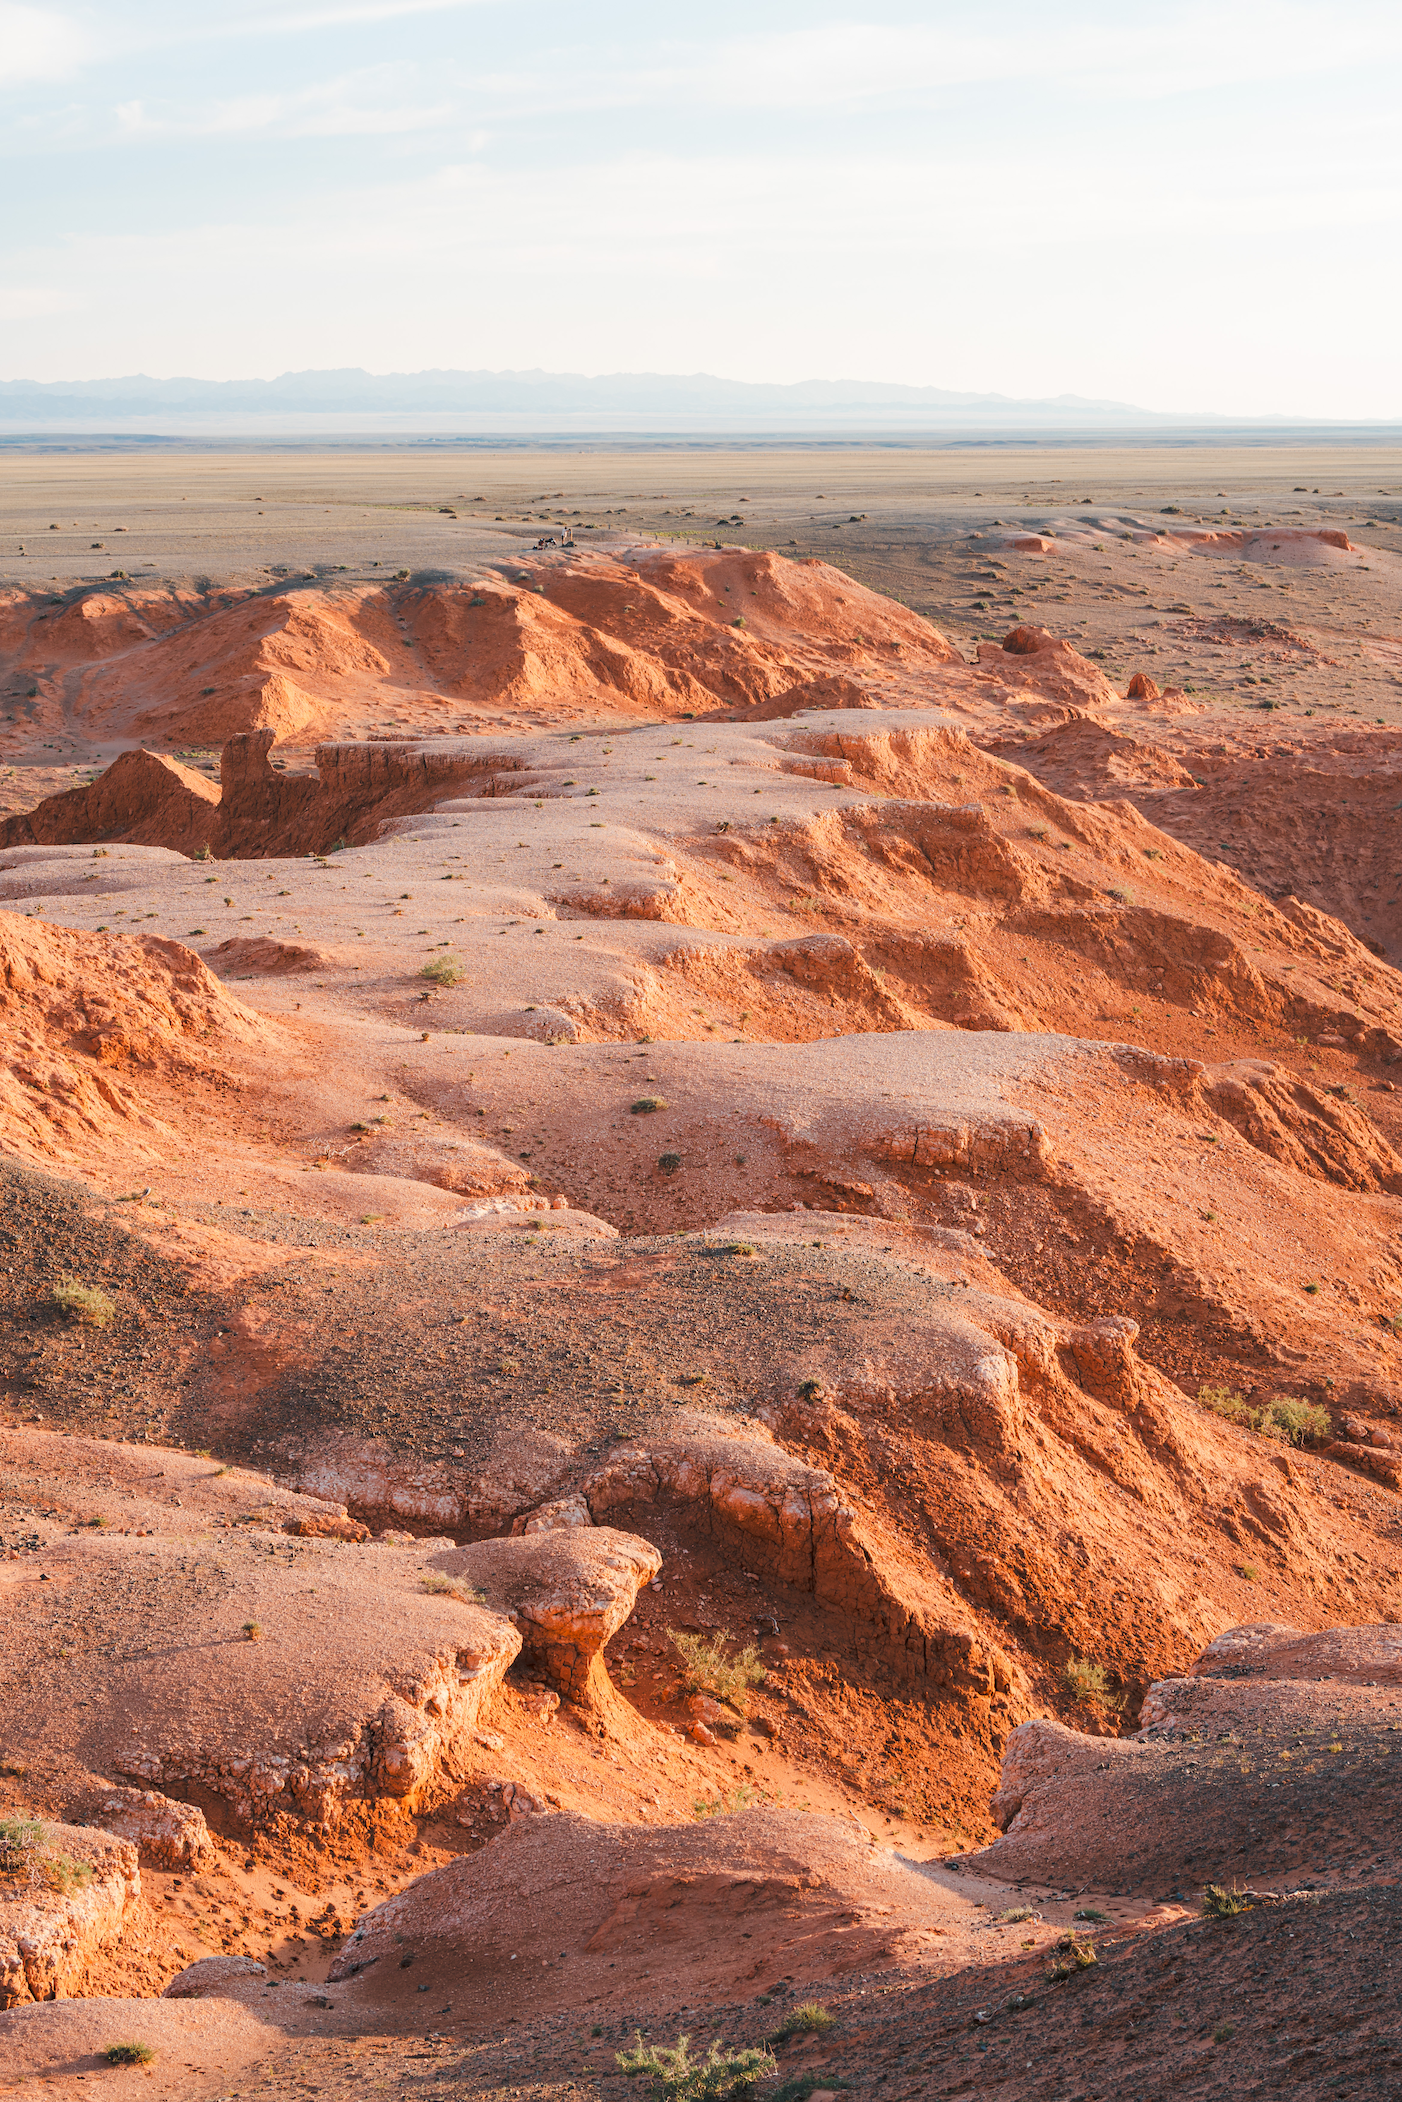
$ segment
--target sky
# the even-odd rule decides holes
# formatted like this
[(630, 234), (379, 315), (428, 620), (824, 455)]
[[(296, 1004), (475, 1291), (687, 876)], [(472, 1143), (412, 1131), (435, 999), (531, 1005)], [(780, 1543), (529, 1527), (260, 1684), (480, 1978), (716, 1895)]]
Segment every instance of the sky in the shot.
[(1068, 392), (1174, 412), (1402, 419), (1402, 10), (1395, 2), (1007, 0), (999, 8), (889, 0), (715, 0), (693, 9), (601, 0), (144, 0), (56, 5), (0, 3), (0, 379), (84, 379), (135, 373), (229, 379), (324, 367), (710, 372), (747, 381), (858, 378), (1039, 397)]

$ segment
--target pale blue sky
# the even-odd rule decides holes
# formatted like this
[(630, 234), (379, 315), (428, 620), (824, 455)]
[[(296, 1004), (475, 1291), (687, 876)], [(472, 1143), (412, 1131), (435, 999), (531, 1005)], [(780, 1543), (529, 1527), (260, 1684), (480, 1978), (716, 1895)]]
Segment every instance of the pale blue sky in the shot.
[(16, 5), (0, 0), (0, 378), (86, 378), (139, 371), (230, 379), (317, 366), (705, 370), (745, 379), (861, 377), (1034, 396), (1069, 391), (1175, 410), (1402, 418), (1402, 8), (1392, 4), (1110, 4), (1089, 0), (970, 6), (721, 0), (691, 10), (575, 0), (142, 0)]

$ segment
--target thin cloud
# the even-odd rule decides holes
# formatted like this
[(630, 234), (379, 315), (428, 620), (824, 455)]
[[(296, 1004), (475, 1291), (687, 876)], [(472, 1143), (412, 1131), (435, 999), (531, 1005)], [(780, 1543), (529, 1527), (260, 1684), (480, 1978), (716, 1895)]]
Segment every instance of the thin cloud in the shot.
[(411, 83), (414, 69), (392, 66), (366, 70), (287, 93), (267, 92), (228, 97), (194, 107), (147, 104), (141, 99), (119, 105), (115, 112), (118, 136), (130, 142), (145, 143), (164, 139), (265, 137), (300, 138), (418, 134), (447, 125), (454, 115), (452, 104), (416, 102), (401, 93)]
[(32, 82), (62, 79), (76, 70), (92, 54), (93, 46), (84, 32), (69, 18), (53, 10), (15, 4), (0, 0), (0, 86), (17, 86)]

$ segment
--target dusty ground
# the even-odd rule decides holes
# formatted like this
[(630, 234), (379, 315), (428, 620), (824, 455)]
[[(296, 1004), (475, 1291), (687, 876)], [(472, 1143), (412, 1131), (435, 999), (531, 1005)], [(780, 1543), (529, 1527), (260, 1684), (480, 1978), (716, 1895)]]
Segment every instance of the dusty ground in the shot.
[[(1389, 901), (1402, 584), (1395, 460), (1155, 453), (969, 462), (927, 455), (15, 461), (1, 580), (10, 695), (0, 885), (2, 1810), (98, 1824), (111, 1785), (154, 1785), (208, 1817), (208, 1852), (181, 1867), (143, 1853), (141, 1899), (111, 1931), (74, 1919), (76, 1996), (11, 2011), (19, 2083), (199, 2095), (313, 2090), (608, 2095), (631, 2026), (756, 2042), (794, 1997), (823, 1996), (839, 2027), (781, 2048), (784, 2074), (886, 2092), (1387, 2092), (1395, 2017), (1349, 2004), (1342, 1942), (1391, 1932), (1397, 1723), (1386, 1630), (1402, 1616), (1400, 1002)], [(636, 1537), (663, 1557), (590, 1670), (522, 1652), (469, 1555), (517, 1527), (555, 1541)], [(753, 1643), (764, 1678), (738, 1708), (696, 1703), (674, 1633)], [(1266, 1684), (1212, 1640), (1252, 1623), (1354, 1631)], [(433, 1972), (327, 1976), (408, 1918), (448, 1939)], [(1071, 1749), (1004, 1838), (996, 1820), (1037, 1717), (1056, 1717)], [(1106, 1915), (1098, 1964), (1049, 1984), (1055, 1942), (1087, 1904)], [(141, 2017), (160, 2055), (148, 2075), (100, 2068), (107, 2027)], [(1197, 1925), (1211, 1880), (1314, 1895)], [(262, 1963), (194, 2000), (150, 1997), (210, 1955)], [(567, 1855), (618, 1847), (596, 1891)], [(68, 1280), (106, 1295), (96, 1316), (54, 1294)], [(680, 1953), (648, 1962), (653, 1915)], [(1261, 1431), (1288, 1403), (1296, 1442)]]

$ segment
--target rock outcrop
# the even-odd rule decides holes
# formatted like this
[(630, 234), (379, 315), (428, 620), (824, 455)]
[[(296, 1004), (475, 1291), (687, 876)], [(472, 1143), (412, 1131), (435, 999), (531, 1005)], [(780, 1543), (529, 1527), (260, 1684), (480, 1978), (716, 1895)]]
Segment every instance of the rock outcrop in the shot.
[(101, 1798), (95, 1812), (104, 1830), (136, 1844), (140, 1858), (152, 1865), (168, 1869), (195, 1870), (210, 1865), (216, 1853), (203, 1812), (198, 1807), (147, 1790), (119, 1789)]
[(0, 2008), (80, 1994), (93, 1967), (115, 1944), (141, 1892), (136, 1846), (106, 1833), (45, 1820), (34, 1853), (0, 1876)]

